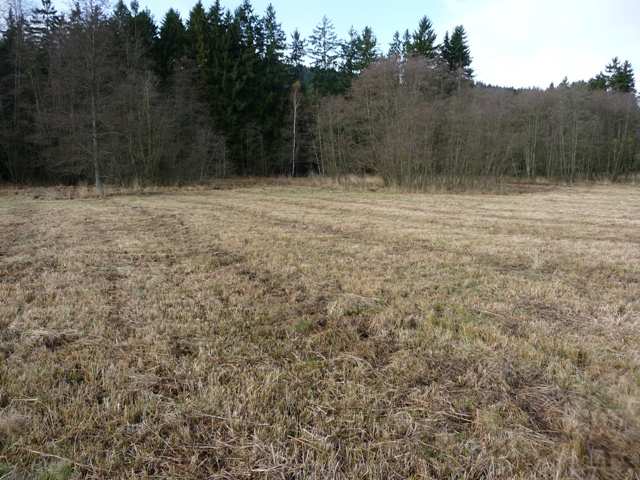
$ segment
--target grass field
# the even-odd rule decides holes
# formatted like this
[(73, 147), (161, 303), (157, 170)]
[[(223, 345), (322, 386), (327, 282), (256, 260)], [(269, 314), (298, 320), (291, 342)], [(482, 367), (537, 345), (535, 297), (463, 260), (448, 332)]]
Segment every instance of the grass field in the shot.
[(0, 192), (0, 479), (143, 478), (395, 479), (399, 478), (496, 479), (640, 479), (640, 188), (628, 186), (562, 187), (511, 195), (434, 195), (351, 191), (303, 186), (256, 185), (228, 189), (168, 191), (154, 194), (67, 199), (65, 193), (8, 190)]

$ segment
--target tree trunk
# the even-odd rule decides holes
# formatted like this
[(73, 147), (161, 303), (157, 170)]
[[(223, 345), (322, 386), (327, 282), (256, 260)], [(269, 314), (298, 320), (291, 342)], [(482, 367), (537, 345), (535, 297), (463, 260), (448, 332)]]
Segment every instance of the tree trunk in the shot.
[(292, 148), (291, 171), (291, 176), (295, 178), (296, 162), (297, 138), (297, 121), (298, 109), (300, 101), (299, 95), (300, 91), (300, 85), (298, 81), (293, 85), (292, 98), (293, 117), (292, 134)]
[(98, 143), (96, 111), (96, 104), (95, 95), (92, 91), (91, 102), (91, 116), (92, 130), (91, 134), (92, 138), (92, 146), (91, 151), (95, 177), (95, 185), (96, 191), (102, 198), (104, 195), (104, 185), (101, 177), (100, 166), (98, 155)]

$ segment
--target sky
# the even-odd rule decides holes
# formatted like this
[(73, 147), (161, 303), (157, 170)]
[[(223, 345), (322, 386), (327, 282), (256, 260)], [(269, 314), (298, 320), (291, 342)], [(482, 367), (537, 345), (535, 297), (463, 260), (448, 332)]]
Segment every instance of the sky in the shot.
[[(441, 41), (445, 31), (449, 31), (461, 23), (467, 31), (477, 80), (494, 85), (521, 87), (546, 87), (553, 82), (557, 84), (566, 76), (570, 81), (585, 80), (600, 72), (614, 56), (629, 60), (635, 68), (637, 83), (640, 84), (640, 0), (358, 0), (333, 0), (313, 1), (292, 0), (252, 0), (256, 12), (263, 13), (269, 3), (273, 3), (279, 20), (288, 35), (296, 28), (307, 38), (324, 14), (333, 22), (340, 37), (345, 38), (351, 25), (360, 30), (366, 25), (371, 25), (385, 54), (394, 31), (415, 30), (420, 16), (429, 15)], [(185, 19), (196, 0), (140, 0), (141, 5), (149, 7), (158, 23), (168, 8), (175, 7)], [(224, 6), (234, 10), (241, 0), (222, 0)], [(214, 0), (203, 0), (205, 7)]]

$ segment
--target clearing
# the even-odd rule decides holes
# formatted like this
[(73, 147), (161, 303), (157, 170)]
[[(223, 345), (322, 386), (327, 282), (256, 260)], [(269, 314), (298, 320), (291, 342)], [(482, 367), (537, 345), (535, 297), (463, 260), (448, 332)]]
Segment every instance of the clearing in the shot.
[(154, 194), (66, 199), (7, 188), (0, 193), (0, 478), (292, 478), (637, 479), (640, 471), (640, 188), (629, 186), (564, 187), (511, 195), (478, 194), (436, 195), (348, 191), (293, 184), (242, 186), (230, 189), (161, 191)]

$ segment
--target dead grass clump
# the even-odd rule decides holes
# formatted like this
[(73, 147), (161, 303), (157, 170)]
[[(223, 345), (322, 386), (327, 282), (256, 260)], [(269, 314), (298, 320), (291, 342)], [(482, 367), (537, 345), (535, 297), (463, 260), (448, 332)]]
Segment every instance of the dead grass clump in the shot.
[(41, 329), (37, 330), (31, 330), (27, 331), (22, 334), (22, 342), (32, 348), (44, 347), (51, 351), (53, 351), (66, 344), (74, 341), (80, 337), (79, 332), (71, 330), (67, 331), (56, 331)]
[(380, 299), (367, 297), (354, 294), (343, 294), (329, 304), (327, 308), (327, 314), (332, 318), (336, 318), (354, 316), (370, 313), (381, 303)]
[(29, 424), (29, 418), (26, 416), (10, 409), (7, 409), (0, 411), (0, 444), (7, 444), (16, 439), (19, 435)]

